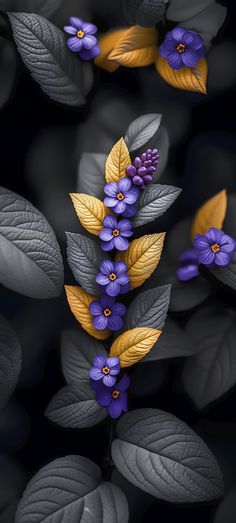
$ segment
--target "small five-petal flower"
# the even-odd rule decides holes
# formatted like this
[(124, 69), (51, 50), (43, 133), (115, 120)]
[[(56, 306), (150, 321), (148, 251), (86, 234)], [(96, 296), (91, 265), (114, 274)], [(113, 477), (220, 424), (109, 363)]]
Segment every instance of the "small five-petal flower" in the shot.
[(127, 273), (127, 266), (125, 262), (121, 261), (113, 262), (109, 260), (104, 260), (100, 265), (100, 272), (96, 275), (96, 280), (98, 284), (105, 288), (105, 292), (110, 296), (114, 297), (121, 293), (127, 292), (129, 289), (129, 277)]
[(97, 381), (101, 381), (105, 386), (109, 387), (113, 386), (116, 382), (116, 377), (120, 371), (120, 365), (118, 357), (112, 357), (108, 358), (101, 354), (99, 354), (94, 357), (93, 366), (90, 370), (90, 376), (91, 380)]
[(193, 243), (198, 255), (199, 262), (207, 266), (213, 265), (215, 264), (219, 266), (227, 266), (231, 262), (236, 246), (235, 240), (221, 230), (214, 227), (211, 227), (208, 232), (202, 235), (196, 235)]
[(134, 204), (137, 200), (139, 196), (139, 191), (137, 187), (133, 186), (131, 179), (127, 177), (123, 177), (117, 182), (110, 182), (105, 185), (104, 190), (105, 194), (107, 195), (104, 200), (104, 204), (117, 214), (123, 214), (129, 206)]
[(122, 412), (127, 412), (128, 408), (127, 401), (127, 390), (130, 384), (130, 379), (128, 375), (124, 375), (119, 382), (114, 385), (109, 387), (104, 386), (102, 382), (91, 382), (91, 386), (96, 392), (96, 399), (99, 405), (107, 408), (108, 414), (114, 419), (118, 418)]
[(186, 66), (191, 68), (195, 66), (200, 59), (204, 56), (205, 52), (205, 48), (204, 43), (202, 37), (195, 32), (177, 26), (171, 31), (166, 34), (164, 41), (160, 46), (159, 50), (162, 57), (166, 59), (170, 67), (177, 70), (182, 68)]
[(101, 247), (103, 251), (110, 251), (115, 248), (120, 251), (126, 250), (128, 247), (128, 242), (127, 238), (133, 235), (131, 220), (127, 219), (121, 219), (119, 222), (115, 217), (111, 215), (107, 215), (103, 221), (103, 229), (99, 232), (99, 236), (102, 241), (101, 243)]
[(94, 300), (91, 304), (89, 310), (93, 317), (93, 324), (96, 329), (101, 330), (108, 328), (113, 331), (121, 330), (123, 323), (122, 317), (126, 311), (126, 307), (121, 303), (115, 301), (115, 299), (105, 294), (98, 300)]
[(93, 24), (85, 22), (80, 18), (74, 17), (70, 17), (69, 21), (71, 25), (67, 26), (64, 26), (64, 31), (68, 34), (72, 36), (67, 39), (67, 45), (69, 49), (73, 52), (78, 53), (81, 59), (86, 61), (96, 57), (99, 53), (100, 49), (97, 43), (97, 38), (93, 35), (95, 35), (97, 31), (97, 27)]

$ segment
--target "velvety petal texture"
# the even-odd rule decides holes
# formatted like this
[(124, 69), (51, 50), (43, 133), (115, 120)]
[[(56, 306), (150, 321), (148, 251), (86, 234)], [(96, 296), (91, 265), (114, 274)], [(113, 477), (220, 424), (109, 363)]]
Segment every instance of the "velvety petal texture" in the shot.
[(138, 188), (133, 186), (131, 179), (129, 177), (125, 177), (116, 182), (110, 182), (105, 185), (104, 190), (105, 194), (107, 195), (104, 200), (104, 204), (117, 214), (123, 214), (131, 204), (132, 205), (137, 202), (139, 196), (139, 192)]
[[(128, 219), (122, 219), (119, 221), (115, 216), (107, 215), (103, 221), (103, 229), (99, 233), (99, 237), (102, 241), (101, 242), (101, 246), (102, 250), (107, 252), (113, 250), (114, 248), (120, 251), (126, 250), (128, 247), (128, 242), (127, 238), (131, 237), (133, 234), (131, 221)], [(112, 200), (112, 208), (114, 200), (110, 197), (106, 197), (110, 200)]]
[(69, 21), (71, 25), (64, 26), (64, 31), (68, 34), (73, 36), (67, 39), (67, 45), (70, 51), (78, 53), (80, 58), (85, 61), (90, 60), (94, 58), (100, 53), (100, 49), (98, 45), (96, 36), (94, 36), (97, 31), (97, 27), (93, 24), (85, 22), (80, 18), (74, 17), (70, 17)]
[[(116, 302), (114, 297), (107, 294), (103, 294), (99, 300), (94, 300), (91, 304), (89, 309), (92, 316), (92, 320), (93, 324), (96, 329), (101, 330), (107, 328), (112, 331), (116, 331), (121, 329), (123, 325), (123, 317), (126, 311), (126, 307), (122, 304)], [(120, 288), (122, 286), (119, 284)]]
[(127, 286), (129, 282), (129, 277), (127, 273), (127, 267), (125, 263), (121, 261), (122, 262), (112, 262), (109, 260), (104, 260), (100, 265), (100, 272), (97, 274), (96, 279), (97, 283), (104, 288), (105, 292), (110, 296), (114, 297), (119, 295), (121, 291), (121, 287)]
[(128, 410), (127, 397), (127, 390), (130, 384), (130, 379), (128, 375), (124, 375), (121, 380), (117, 383), (110, 387), (105, 386), (103, 382), (101, 382), (94, 387), (91, 383), (92, 388), (96, 391), (96, 399), (99, 405), (106, 407), (109, 415), (114, 419), (118, 418), (122, 412), (126, 412)]
[(115, 376), (119, 374), (120, 370), (120, 362), (118, 357), (107, 358), (103, 355), (96, 355), (93, 362), (93, 366), (90, 370), (90, 379), (93, 381), (102, 381), (105, 386), (109, 387), (113, 386), (116, 382), (116, 378)]
[(230, 264), (232, 260), (234, 252), (236, 248), (236, 244), (235, 240), (221, 230), (216, 228), (212, 227), (208, 232), (203, 235), (196, 235), (194, 239), (194, 247), (196, 251), (198, 256), (199, 262), (207, 266), (215, 265), (222, 266), (226, 266)]
[(162, 57), (166, 59), (168, 63), (171, 68), (177, 70), (182, 68), (185, 66), (191, 68), (195, 67), (199, 60), (204, 56), (205, 52), (205, 48), (203, 40), (200, 35), (193, 31), (186, 30), (181, 27), (175, 27), (172, 31), (168, 32), (163, 42), (160, 46), (159, 51)]

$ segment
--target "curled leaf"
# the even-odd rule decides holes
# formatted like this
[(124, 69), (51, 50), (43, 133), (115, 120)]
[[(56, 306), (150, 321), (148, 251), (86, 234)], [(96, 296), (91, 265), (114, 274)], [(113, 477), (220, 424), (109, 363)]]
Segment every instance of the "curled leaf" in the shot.
[(131, 288), (136, 288), (143, 284), (151, 275), (156, 268), (159, 262), (163, 246), (165, 235), (165, 233), (157, 233), (144, 236), (131, 242), (127, 251), (122, 252), (117, 255), (116, 259), (124, 261), (127, 265), (127, 269), (130, 279)]
[(129, 28), (121, 37), (109, 55), (108, 59), (122, 65), (128, 67), (140, 67), (149, 65), (155, 61), (157, 50), (157, 32), (155, 27), (146, 28), (138, 25), (136, 25)]
[(161, 331), (151, 328), (143, 327), (139, 327), (127, 331), (120, 335), (114, 342), (111, 347), (110, 356), (116, 356), (120, 358), (120, 363), (121, 367), (127, 367), (132, 365), (136, 363), (146, 355), (152, 348), (161, 334)]
[(223, 190), (208, 200), (199, 210), (196, 215), (193, 222), (192, 231), (192, 239), (197, 234), (205, 234), (211, 227), (215, 227), (221, 229), (223, 225), (227, 207), (227, 197), (226, 190)]
[(131, 161), (128, 149), (125, 142), (123, 138), (119, 138), (121, 139), (114, 145), (109, 154), (107, 158), (105, 169), (105, 177), (107, 182), (118, 182), (122, 178), (126, 176), (126, 169), (127, 165), (131, 164)]
[(67, 286), (66, 284), (65, 289), (66, 293), (68, 302), (71, 310), (77, 320), (87, 333), (100, 340), (106, 340), (109, 336), (109, 332), (107, 329), (103, 330), (98, 330), (93, 326), (91, 314), (89, 310), (89, 307), (92, 302), (97, 299), (95, 296), (89, 294), (79, 287), (77, 286)]
[(102, 223), (106, 215), (109, 214), (109, 211), (104, 204), (98, 198), (84, 194), (80, 193), (71, 193), (70, 195), (77, 215), (79, 219), (82, 226), (89, 232), (97, 236), (102, 227)]
[(112, 31), (105, 34), (100, 37), (99, 40), (100, 54), (95, 58), (94, 62), (96, 65), (109, 72), (114, 72), (120, 65), (108, 59), (108, 57), (112, 51), (117, 45), (120, 39), (127, 30), (128, 29), (119, 29), (121, 30)]
[(178, 70), (175, 70), (170, 67), (166, 59), (164, 58), (158, 53), (155, 64), (157, 70), (160, 75), (167, 83), (173, 87), (189, 91), (197, 92), (202, 94), (206, 94), (206, 90), (207, 72), (208, 69), (206, 60), (204, 58), (200, 59), (196, 66), (192, 68), (188, 67), (184, 67)]

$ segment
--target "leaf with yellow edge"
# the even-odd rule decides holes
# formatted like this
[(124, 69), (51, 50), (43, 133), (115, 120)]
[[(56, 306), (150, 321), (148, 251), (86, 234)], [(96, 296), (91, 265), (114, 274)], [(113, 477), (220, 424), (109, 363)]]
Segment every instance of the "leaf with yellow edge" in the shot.
[(109, 337), (110, 333), (107, 329), (103, 330), (97, 330), (93, 325), (92, 320), (92, 316), (89, 310), (89, 307), (92, 302), (98, 298), (89, 294), (81, 288), (77, 286), (69, 286), (65, 285), (65, 289), (68, 301), (70, 308), (76, 319), (87, 333), (100, 340), (104, 340)]
[(118, 30), (109, 32), (105, 34), (100, 37), (98, 43), (100, 48), (100, 52), (98, 56), (94, 59), (94, 63), (99, 67), (109, 72), (114, 72), (120, 65), (107, 59), (113, 49), (115, 48), (118, 42), (123, 35), (127, 30), (127, 28)]
[(208, 200), (199, 210), (196, 215), (193, 222), (192, 231), (192, 239), (197, 234), (204, 234), (212, 227), (220, 229), (222, 228), (227, 208), (227, 199), (226, 190), (223, 190)]
[(132, 365), (136, 363), (146, 355), (152, 348), (161, 334), (161, 331), (152, 328), (144, 327), (138, 327), (127, 331), (120, 335), (113, 343), (110, 350), (110, 358), (115, 356), (120, 358), (120, 367), (127, 367)]
[(89, 232), (95, 235), (99, 235), (99, 233), (103, 226), (102, 222), (107, 214), (109, 214), (109, 209), (97, 198), (86, 194), (78, 193), (71, 193), (70, 195), (77, 215), (79, 219), (82, 226)]
[(138, 25), (136, 25), (129, 28), (118, 41), (109, 55), (108, 59), (126, 67), (140, 67), (149, 65), (155, 61), (157, 50), (157, 42), (158, 36), (155, 27), (146, 28)]
[(207, 72), (208, 69), (206, 60), (203, 58), (199, 60), (195, 67), (191, 68), (186, 66), (178, 70), (175, 70), (170, 67), (166, 59), (164, 58), (158, 53), (155, 64), (157, 70), (160, 75), (167, 83), (173, 87), (180, 89), (206, 94), (206, 90)]
[(165, 233), (158, 233), (146, 235), (138, 239), (132, 241), (129, 246), (127, 251), (120, 252), (116, 257), (116, 260), (125, 262), (127, 266), (127, 271), (129, 275), (131, 288), (136, 288), (143, 284), (151, 275), (156, 268), (159, 262), (163, 246), (165, 235)]
[(107, 182), (118, 182), (122, 178), (126, 176), (126, 169), (127, 165), (132, 164), (128, 149), (125, 142), (122, 137), (113, 147), (110, 152), (108, 156), (106, 161), (105, 172), (105, 177)]

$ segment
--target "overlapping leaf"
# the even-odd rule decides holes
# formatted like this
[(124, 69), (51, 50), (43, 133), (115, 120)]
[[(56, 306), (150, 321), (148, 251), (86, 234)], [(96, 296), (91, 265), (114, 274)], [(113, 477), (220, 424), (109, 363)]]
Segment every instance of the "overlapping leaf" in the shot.
[(148, 113), (150, 114), (145, 114), (139, 117), (132, 122), (129, 126), (125, 134), (125, 141), (129, 151), (133, 151), (138, 149), (150, 140), (159, 128), (161, 123), (162, 115), (157, 113)]
[(157, 340), (161, 334), (161, 331), (148, 327), (138, 327), (127, 331), (120, 335), (113, 343), (110, 350), (110, 356), (118, 356), (120, 359), (120, 363), (121, 367), (127, 367), (132, 365), (136, 363), (146, 355), (150, 351)]
[(123, 138), (121, 138), (113, 147), (108, 155), (105, 167), (105, 174), (106, 182), (118, 182), (122, 178), (126, 176), (126, 169), (127, 165), (131, 164), (131, 161), (128, 148)]
[(83, 193), (102, 199), (104, 195), (104, 177), (105, 169), (106, 155), (101, 153), (83, 153), (79, 165), (78, 174), (77, 193)]
[(98, 339), (103, 340), (109, 337), (109, 332), (107, 329), (103, 330), (97, 330), (93, 325), (92, 320), (92, 316), (89, 310), (90, 304), (97, 298), (89, 294), (79, 287), (75, 286), (65, 286), (67, 298), (71, 311), (74, 315), (77, 320), (88, 334)]
[(196, 66), (192, 68), (186, 67), (186, 66), (178, 70), (172, 69), (169, 65), (166, 59), (164, 58), (158, 53), (156, 58), (155, 65), (157, 70), (160, 75), (167, 83), (173, 87), (189, 91), (197, 92), (202, 94), (206, 94), (207, 70), (207, 63), (204, 58), (200, 59)]
[(32, 13), (37, 13), (45, 17), (45, 18), (53, 16), (60, 7), (64, 0), (0, 0), (0, 10), (11, 12), (9, 11), (19, 12)]
[(99, 39), (99, 43), (100, 51), (99, 55), (95, 58), (94, 62), (96, 65), (109, 72), (113, 72), (119, 68), (119, 64), (111, 61), (108, 58), (113, 49), (116, 47), (119, 41), (126, 32), (127, 28), (109, 32), (103, 35)]
[(139, 24), (143, 26), (152, 26), (163, 20), (165, 14), (166, 6), (169, 0), (123, 0), (123, 7), (125, 15), (127, 19), (130, 24)]
[(76, 193), (69, 194), (70, 195), (77, 215), (79, 219), (82, 226), (89, 232), (95, 235), (98, 235), (102, 227), (102, 223), (106, 215), (109, 214), (109, 211), (105, 205), (99, 199), (92, 196), (86, 194)]
[(102, 344), (86, 334), (81, 332), (78, 330), (67, 330), (62, 333), (61, 348), (61, 357), (63, 374), (68, 384), (87, 382), (89, 382), (89, 373), (90, 369), (93, 364), (94, 357), (98, 354), (108, 355)]
[(139, 198), (138, 209), (137, 213), (133, 219), (133, 223), (134, 227), (140, 226), (156, 219), (160, 216), (165, 213), (167, 209), (171, 206), (179, 195), (182, 190), (174, 186), (164, 185), (149, 185), (143, 192)]
[(114, 61), (114, 62), (127, 67), (140, 67), (148, 65), (154, 62), (156, 56), (157, 34), (155, 27), (145, 28), (138, 25), (129, 28), (121, 37), (109, 56), (109, 60)]
[(204, 203), (198, 211), (194, 219), (192, 227), (192, 239), (197, 234), (204, 234), (212, 227), (220, 229), (222, 228), (226, 212), (227, 206), (227, 197), (226, 192), (227, 191), (223, 190), (214, 196)]
[(67, 233), (67, 256), (70, 267), (77, 282), (88, 292), (94, 294), (99, 294), (99, 287), (96, 281), (96, 276), (99, 271), (100, 263), (103, 261), (104, 257), (99, 246), (94, 240), (81, 234)]
[(125, 316), (125, 329), (132, 329), (136, 327), (151, 327), (162, 331), (164, 325), (169, 305), (171, 286), (169, 285), (163, 286), (148, 290), (138, 295), (133, 301), (129, 307)]

